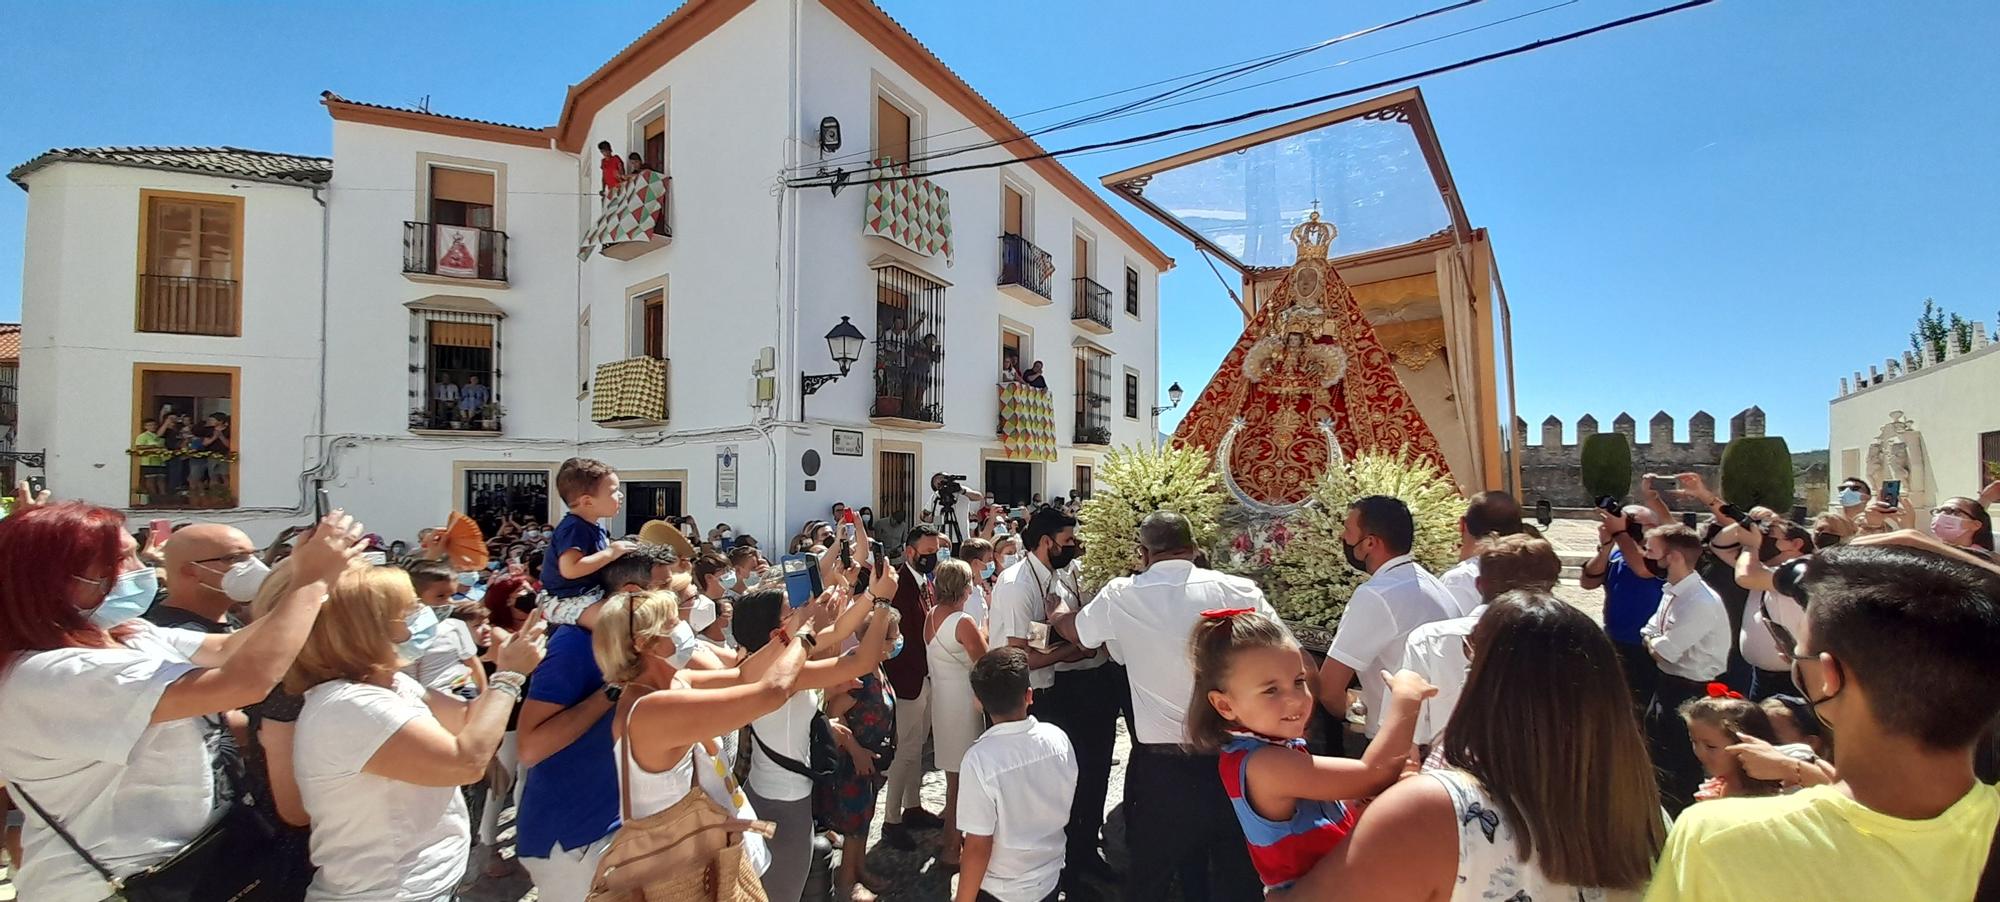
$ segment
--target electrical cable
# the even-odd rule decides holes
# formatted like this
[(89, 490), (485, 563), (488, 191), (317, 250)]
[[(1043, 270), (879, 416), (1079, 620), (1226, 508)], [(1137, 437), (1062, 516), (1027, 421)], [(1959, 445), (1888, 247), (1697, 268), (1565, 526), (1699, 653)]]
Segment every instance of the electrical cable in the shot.
[[(1375, 90), (1406, 82), (1448, 73), (1522, 54), (1709, 4), (1716, 0), (1687, 0), (1682, 3), (1657, 9), (1556, 36), (1356, 87), (1212, 120), (1184, 125), (1120, 139), (1090, 143), (1021, 157), (949, 167), (924, 173), (927, 178), (950, 173), (991, 169), (1019, 163), (1122, 147), (1250, 120)], [(831, 187), (836, 181), (816, 176), (789, 182), (794, 188)], [(879, 176), (839, 182), (845, 187), (897, 181), (905, 176)]]
[[(1196, 82), (1104, 110), (1023, 132), (1020, 137), (972, 143), (926, 155), (915, 163), (1002, 145), (1054, 131), (1086, 125), (1147, 111), (1151, 105), (1189, 90), (1230, 80), (1257, 70), (1284, 63), (1334, 45), (1481, 3), (1486, 0), (1461, 0), (1451, 4), (1372, 26), (1300, 47), (1105, 93), (1009, 117), (973, 124), (928, 136), (935, 138), (994, 125), (1006, 125), (1043, 113), (1199, 76), (1208, 76)], [(813, 168), (848, 162), (868, 162), (873, 149), (814, 161)], [(801, 166), (794, 170), (802, 172), (807, 167)]]

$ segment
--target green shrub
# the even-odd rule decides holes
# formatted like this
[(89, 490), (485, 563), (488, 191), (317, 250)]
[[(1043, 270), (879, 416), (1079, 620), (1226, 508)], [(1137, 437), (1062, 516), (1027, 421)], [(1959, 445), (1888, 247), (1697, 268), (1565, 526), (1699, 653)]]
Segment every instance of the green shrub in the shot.
[(1786, 442), (1781, 436), (1736, 438), (1727, 444), (1721, 457), (1721, 478), (1722, 498), (1742, 508), (1763, 505), (1788, 516), (1795, 497), (1794, 475)]
[(1594, 434), (1584, 439), (1581, 450), (1581, 477), (1584, 488), (1593, 500), (1608, 495), (1623, 500), (1628, 494), (1632, 481), (1631, 447), (1625, 435), (1617, 432)]

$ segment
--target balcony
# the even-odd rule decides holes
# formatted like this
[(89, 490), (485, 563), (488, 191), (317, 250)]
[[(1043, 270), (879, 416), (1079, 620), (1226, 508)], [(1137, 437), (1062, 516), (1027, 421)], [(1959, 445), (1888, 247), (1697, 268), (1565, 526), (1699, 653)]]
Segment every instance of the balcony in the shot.
[(650, 170), (643, 170), (632, 174), (604, 201), (599, 217), (584, 239), (579, 252), (579, 259), (587, 258), (593, 249), (598, 249), (603, 256), (623, 261), (629, 261), (669, 244), (672, 236), (668, 213), (671, 178)]
[(1111, 445), (1110, 418), (1105, 410), (1111, 399), (1106, 395), (1080, 391), (1077, 395), (1077, 409), (1073, 434), (1073, 445), (1083, 447), (1107, 448)]
[(1019, 235), (1005, 234), (1000, 237), (1001, 266), (998, 284), (1002, 291), (1032, 306), (1046, 306), (1052, 303), (1053, 260), (1051, 255)]
[(129, 448), (127, 453), (136, 461), (129, 502), (130, 508), (153, 510), (224, 509), (236, 507), (238, 503), (234, 475), (238, 456), (232, 451), (204, 451), (192, 449), (171, 449), (154, 445)]
[(1002, 457), (1012, 460), (1053, 462), (1056, 458), (1055, 416), (1050, 392), (1018, 382), (1005, 382), (998, 385), (999, 419), (997, 434), (1002, 446)]
[(1111, 293), (1108, 288), (1086, 277), (1073, 278), (1074, 302), (1072, 316), (1072, 323), (1084, 331), (1101, 335), (1111, 333), (1112, 312)]
[(596, 367), (592, 390), (592, 422), (607, 428), (644, 428), (662, 425), (668, 420), (669, 361), (647, 355), (600, 364)]
[(235, 280), (159, 275), (140, 275), (138, 287), (138, 331), (161, 333), (234, 337), (240, 335), (240, 304), (239, 285)]
[(507, 287), (507, 235), (503, 232), (471, 226), (424, 222), (405, 221), (403, 233), (403, 271), (406, 277), (416, 281), (452, 284), (467, 282), (486, 283), (492, 287)]

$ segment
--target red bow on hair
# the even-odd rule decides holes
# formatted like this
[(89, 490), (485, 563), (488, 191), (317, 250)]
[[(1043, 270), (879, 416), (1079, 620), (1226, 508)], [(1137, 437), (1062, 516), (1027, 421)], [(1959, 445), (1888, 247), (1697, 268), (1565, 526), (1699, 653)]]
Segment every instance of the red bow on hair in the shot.
[(1231, 609), (1212, 609), (1201, 612), (1201, 617), (1206, 620), (1226, 620), (1241, 615), (1255, 613), (1255, 608), (1233, 608)]
[(1726, 684), (1719, 682), (1711, 682), (1706, 685), (1706, 697), (1713, 698), (1743, 699), (1745, 697), (1740, 693), (1729, 689)]

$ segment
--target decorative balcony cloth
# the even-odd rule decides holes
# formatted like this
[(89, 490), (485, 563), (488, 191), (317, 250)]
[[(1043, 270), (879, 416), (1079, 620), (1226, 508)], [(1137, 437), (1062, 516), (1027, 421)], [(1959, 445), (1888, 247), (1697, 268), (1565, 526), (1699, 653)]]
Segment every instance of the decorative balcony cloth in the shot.
[(632, 420), (665, 421), (668, 415), (667, 398), (667, 361), (651, 357), (637, 357), (600, 364), (596, 369), (592, 400), (592, 421), (599, 423)]
[(1003, 457), (1013, 460), (1053, 462), (1056, 458), (1055, 425), (1052, 398), (1049, 392), (1020, 383), (1004, 383), (999, 386), (1000, 416), (999, 435), (1003, 448)]
[(1448, 472), (1438, 441), (1394, 371), (1392, 360), (1327, 254), (1336, 230), (1316, 214), (1292, 232), (1298, 259), (1254, 316), (1173, 435), (1177, 445), (1207, 449), (1231, 492), (1247, 505), (1272, 509), (1299, 504), (1310, 494), (1331, 461), (1358, 452), (1405, 453)]
[(864, 234), (882, 237), (920, 254), (932, 256), (942, 252), (949, 266), (953, 261), (953, 253), (948, 193), (929, 178), (908, 175), (908, 166), (883, 162), (870, 171), (869, 178), (893, 177), (892, 181), (869, 183), (864, 216)]
[(599, 219), (587, 234), (579, 251), (579, 259), (587, 258), (593, 248), (619, 243), (646, 240), (666, 203), (668, 194), (668, 179), (662, 174), (648, 170), (631, 175), (610, 196)]

